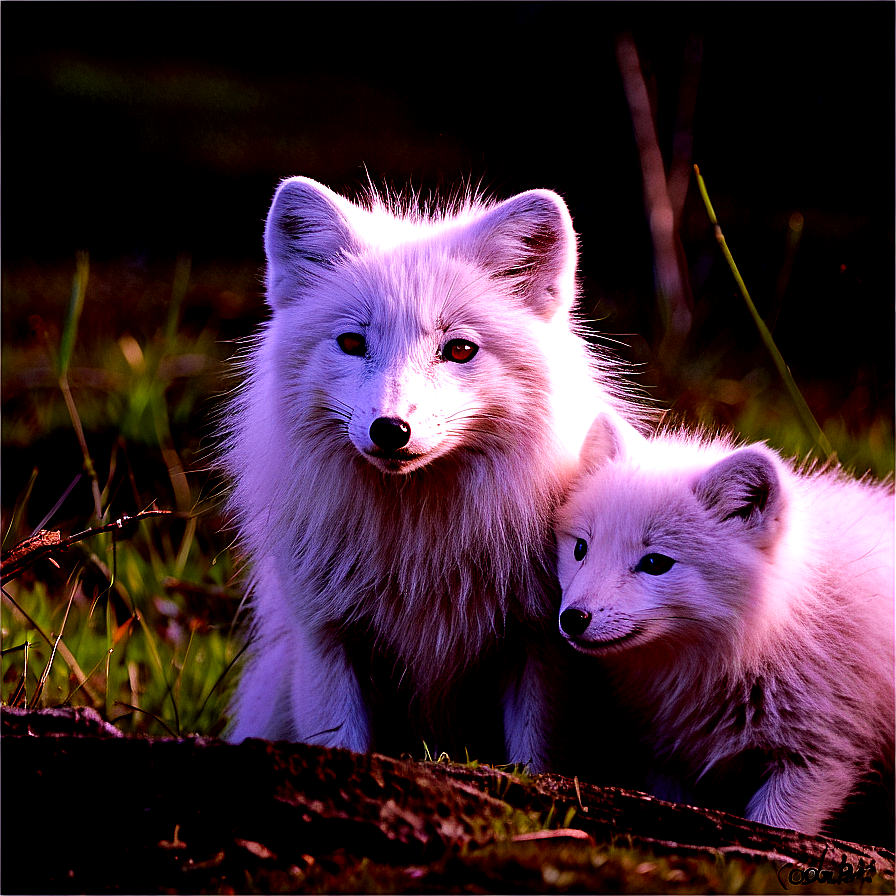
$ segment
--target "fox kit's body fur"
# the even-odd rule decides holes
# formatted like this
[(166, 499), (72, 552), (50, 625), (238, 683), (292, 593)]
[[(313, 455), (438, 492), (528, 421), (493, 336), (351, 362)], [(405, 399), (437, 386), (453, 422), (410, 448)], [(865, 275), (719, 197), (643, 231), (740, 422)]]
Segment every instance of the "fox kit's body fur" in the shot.
[(630, 711), (646, 724), (646, 738), (655, 758), (654, 793), (670, 799), (691, 800), (702, 779), (712, 781), (716, 806), (724, 801), (726, 788), (742, 790), (746, 774), (757, 773), (740, 809), (750, 820), (815, 833), (841, 808), (873, 766), (892, 767), (894, 724), (894, 505), (892, 485), (853, 480), (837, 469), (798, 470), (763, 445), (735, 448), (729, 441), (668, 432), (640, 445), (619, 445), (612, 423), (598, 417), (583, 449), (583, 472), (557, 522), (560, 579), (563, 592), (560, 622), (565, 637), (580, 651), (602, 657)]
[[(309, 179), (293, 178), (279, 186), (266, 224), (267, 292), (272, 315), (246, 363), (248, 382), (231, 409), (226, 462), (235, 485), (230, 506), (252, 567), (253, 641), (235, 703), (230, 738), (285, 738), (365, 750), (391, 745), (384, 729), (392, 683), (376, 680), (384, 665), (415, 704), (447, 714), (453, 690), (479, 670), (481, 690), (493, 687), (499, 731), (503, 700), (507, 756), (512, 761), (548, 765), (550, 701), (535, 649), (525, 664), (515, 635), (532, 622), (551, 618), (552, 518), (590, 423), (581, 409), (603, 407), (616, 417), (607, 380), (599, 379), (585, 346), (570, 323), (577, 247), (567, 211), (559, 196), (536, 190), (497, 204), (465, 203), (448, 212), (397, 211), (375, 197), (367, 208), (355, 205)], [(475, 725), (458, 736), (454, 746), (476, 748)], [(403, 747), (418, 753), (423, 744), (417, 739)]]

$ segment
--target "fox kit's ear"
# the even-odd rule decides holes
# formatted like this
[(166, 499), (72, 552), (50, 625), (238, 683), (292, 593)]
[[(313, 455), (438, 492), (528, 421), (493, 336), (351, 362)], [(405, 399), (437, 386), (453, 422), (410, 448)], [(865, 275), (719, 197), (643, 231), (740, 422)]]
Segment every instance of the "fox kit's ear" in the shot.
[(289, 303), (289, 290), (278, 287), (305, 284), (343, 252), (353, 247), (355, 239), (349, 218), (353, 205), (314, 180), (296, 176), (282, 182), (275, 194), (265, 227), (264, 242), (268, 265), (267, 276), (268, 300), (275, 308)]
[(532, 190), (518, 195), (500, 204), (472, 223), (461, 238), (471, 248), (475, 258), (494, 276), (508, 280), (516, 293), (523, 297), (539, 316), (549, 319), (564, 306), (570, 307), (575, 294), (576, 239), (567, 207), (558, 195), (549, 190)]
[(780, 477), (774, 461), (768, 452), (758, 447), (747, 447), (736, 451), (707, 470), (695, 484), (694, 491), (701, 504), (720, 522), (733, 522), (756, 539), (761, 547), (771, 546), (777, 538), (783, 519), (786, 502)]
[(623, 441), (622, 436), (612, 417), (605, 413), (600, 413), (595, 418), (585, 438), (579, 457), (581, 472), (586, 473), (595, 471), (621, 454), (623, 449)]

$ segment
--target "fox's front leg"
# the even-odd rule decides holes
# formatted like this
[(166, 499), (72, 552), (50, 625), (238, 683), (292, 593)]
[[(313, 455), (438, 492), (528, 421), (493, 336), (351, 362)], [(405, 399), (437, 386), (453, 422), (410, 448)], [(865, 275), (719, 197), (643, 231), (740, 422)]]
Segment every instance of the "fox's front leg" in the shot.
[(540, 773), (554, 770), (558, 760), (557, 747), (558, 706), (564, 689), (563, 662), (555, 656), (560, 651), (547, 640), (539, 639), (530, 643), (518, 674), (511, 681), (504, 694), (503, 703), (505, 741), (507, 758), (510, 763), (528, 766), (531, 772)]
[(854, 783), (853, 776), (845, 767), (837, 763), (829, 763), (808, 765), (790, 763), (780, 765), (751, 799), (745, 814), (747, 819), (776, 827), (791, 829), (813, 835), (820, 833), (825, 821), (846, 802)]
[(306, 742), (367, 753), (371, 747), (371, 731), (368, 708), (342, 643), (323, 636), (312, 627), (299, 622), (293, 617), (287, 626), (260, 628), (252, 645), (252, 655), (240, 682), (234, 707), (234, 721), (227, 739), (237, 743), (248, 737)]
[(342, 644), (308, 627), (296, 633), (295, 652), (292, 659), (291, 703), (297, 740), (330, 747), (341, 747), (357, 752), (369, 752), (371, 748), (371, 727), (368, 706), (360, 688), (357, 676)]

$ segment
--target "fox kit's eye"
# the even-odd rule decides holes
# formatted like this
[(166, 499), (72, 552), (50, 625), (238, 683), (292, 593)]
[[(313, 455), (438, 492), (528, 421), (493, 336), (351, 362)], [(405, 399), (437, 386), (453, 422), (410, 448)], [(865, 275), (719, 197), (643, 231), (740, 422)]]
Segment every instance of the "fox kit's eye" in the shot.
[(440, 357), (446, 361), (451, 361), (457, 363), (465, 363), (471, 360), (475, 356), (478, 351), (478, 346), (471, 342), (461, 339), (455, 339), (449, 341), (445, 346)]
[(367, 350), (366, 341), (363, 335), (356, 333), (345, 333), (338, 336), (336, 341), (340, 348), (347, 354), (357, 356), (364, 356)]
[(575, 545), (574, 556), (576, 561), (582, 561), (587, 553), (587, 543), (583, 538), (578, 538)]
[(642, 557), (634, 569), (635, 572), (644, 572), (650, 575), (656, 576), (661, 575), (669, 571), (676, 562), (673, 558), (657, 553), (652, 553)]

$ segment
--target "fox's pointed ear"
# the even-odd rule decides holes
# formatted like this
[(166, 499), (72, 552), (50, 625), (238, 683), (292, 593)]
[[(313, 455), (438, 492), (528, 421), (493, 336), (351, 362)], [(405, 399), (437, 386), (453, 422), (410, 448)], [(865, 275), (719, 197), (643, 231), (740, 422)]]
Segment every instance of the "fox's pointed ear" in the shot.
[(718, 522), (735, 525), (755, 539), (761, 547), (773, 544), (783, 523), (786, 500), (776, 460), (772, 452), (757, 446), (750, 446), (736, 451), (713, 466), (702, 475), (693, 488), (698, 500)]
[(518, 195), (501, 203), (470, 224), (460, 237), (462, 248), (465, 242), (476, 259), (495, 277), (506, 281), (514, 292), (524, 298), (539, 316), (549, 319), (564, 306), (570, 307), (575, 296), (576, 238), (567, 206), (558, 195), (549, 190), (533, 190)]
[(343, 253), (355, 245), (355, 237), (349, 218), (354, 205), (322, 185), (308, 178), (294, 177), (282, 182), (275, 194), (265, 227), (264, 242), (268, 265), (267, 272), (268, 299), (271, 305), (276, 308), (289, 303), (290, 291), (311, 280)]
[(612, 417), (605, 413), (600, 413), (595, 418), (585, 438), (579, 455), (580, 469), (583, 474), (593, 472), (622, 455), (624, 448), (623, 437)]

